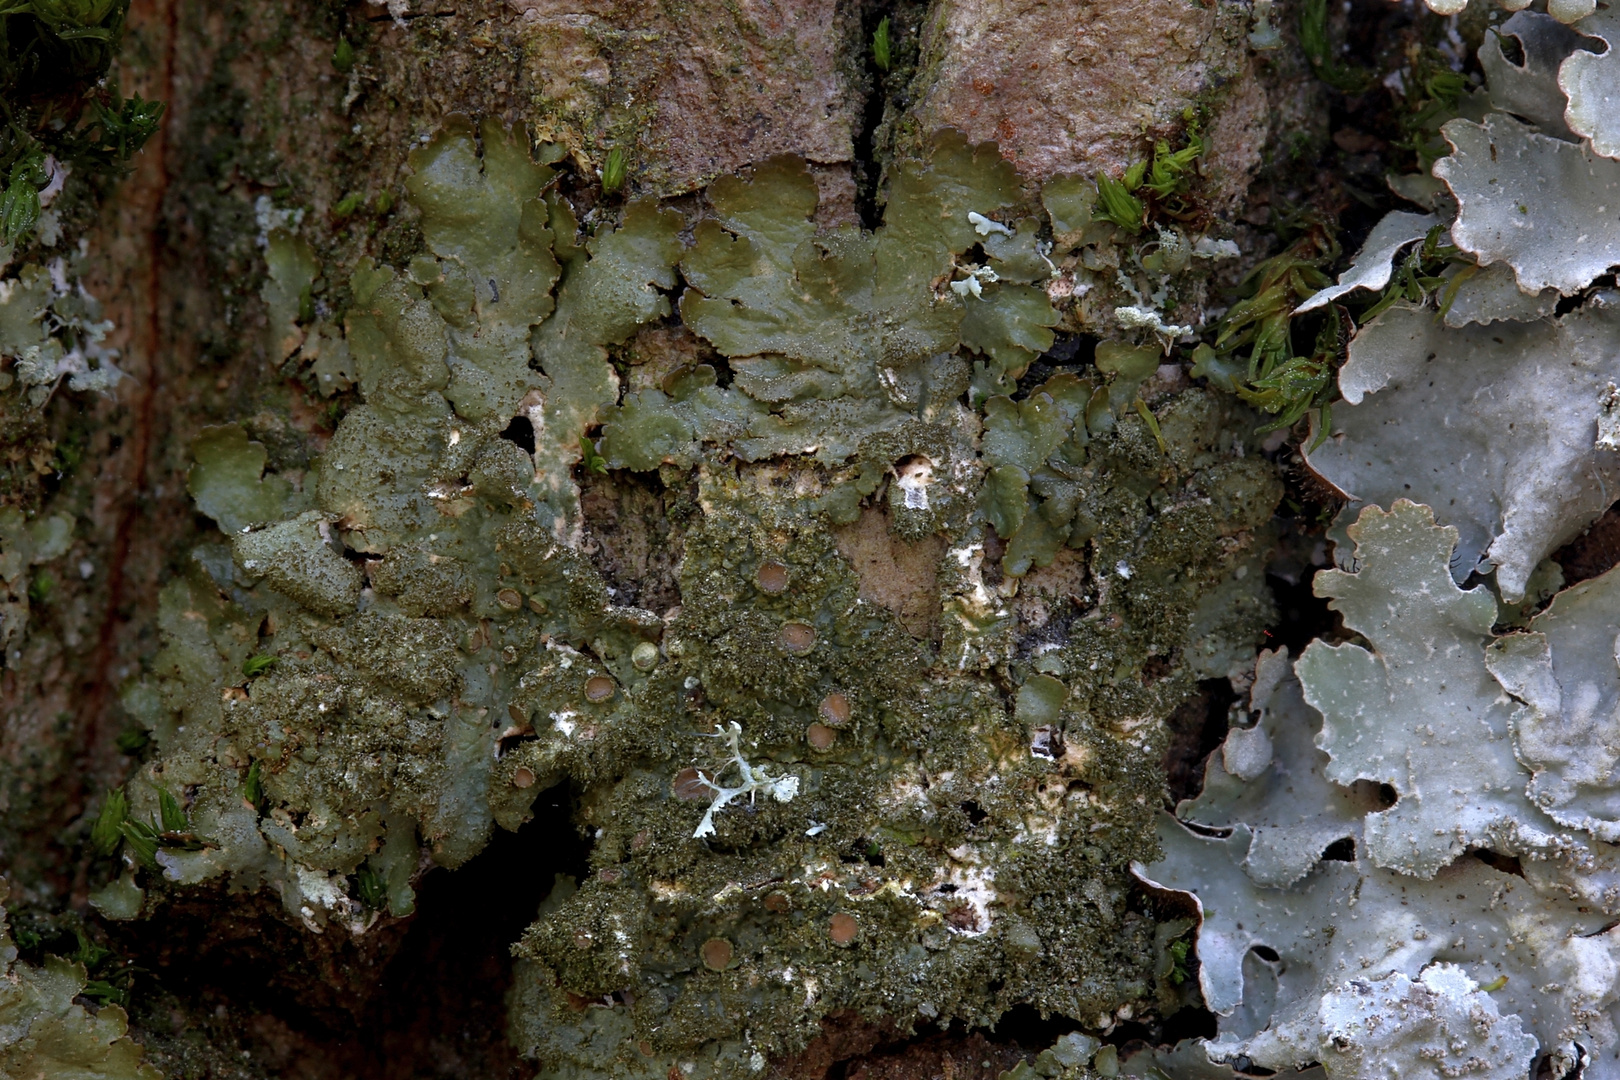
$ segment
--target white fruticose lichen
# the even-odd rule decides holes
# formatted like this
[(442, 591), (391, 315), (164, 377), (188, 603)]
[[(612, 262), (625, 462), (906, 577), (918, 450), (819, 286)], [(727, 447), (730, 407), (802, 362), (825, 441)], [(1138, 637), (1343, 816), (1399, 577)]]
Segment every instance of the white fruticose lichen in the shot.
[[(729, 756), (714, 780), (699, 772), (694, 782), (710, 790), (714, 796), (692, 836), (696, 839), (715, 834), (714, 813), (746, 794), (751, 804), (760, 792), (768, 794), (778, 802), (789, 803), (798, 794), (799, 777), (790, 774), (772, 778), (767, 767), (751, 765), (743, 754), (740, 745), (742, 730), (739, 723), (732, 721), (727, 728), (718, 728), (709, 737), (725, 739)], [(736, 767), (740, 783), (730, 786), (715, 782), (732, 766)]]
[(1191, 248), (1193, 257), (1216, 260), (1242, 257), (1242, 251), (1235, 241), (1227, 239), (1216, 239), (1206, 236), (1198, 238)]
[(969, 211), (966, 218), (980, 236), (988, 236), (992, 233), (1011, 237), (1015, 235), (1014, 230), (1004, 225), (974, 211)]
[(983, 299), (983, 284), (996, 282), (1000, 279), (994, 269), (988, 266), (961, 268), (967, 276), (961, 280), (951, 282), (951, 289), (959, 296), (964, 297), (971, 296), (977, 299)]
[(1194, 327), (1189, 325), (1166, 323), (1161, 312), (1139, 304), (1120, 306), (1114, 309), (1115, 318), (1124, 329), (1146, 329), (1166, 339), (1175, 340), (1194, 334)]

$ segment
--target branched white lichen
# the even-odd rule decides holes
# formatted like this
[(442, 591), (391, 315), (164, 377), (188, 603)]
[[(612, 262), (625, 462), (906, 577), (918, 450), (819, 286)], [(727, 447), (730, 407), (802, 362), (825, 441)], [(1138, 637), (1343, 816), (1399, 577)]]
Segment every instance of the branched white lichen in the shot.
[(988, 236), (994, 233), (1010, 237), (1014, 235), (1014, 230), (979, 213), (971, 211), (967, 214), (967, 221), (974, 227), (979, 236)]
[(1118, 306), (1114, 310), (1115, 316), (1121, 326), (1127, 329), (1146, 329), (1169, 340), (1177, 340), (1194, 333), (1194, 327), (1188, 325), (1167, 323), (1160, 312), (1141, 305)]
[(765, 766), (754, 766), (744, 757), (740, 747), (741, 725), (734, 721), (726, 728), (717, 724), (717, 730), (708, 737), (726, 739), (730, 755), (716, 777), (723, 776), (726, 769), (735, 765), (741, 782), (735, 786), (727, 786), (710, 779), (700, 771), (695, 781), (713, 792), (714, 797), (693, 834), (694, 840), (714, 834), (713, 816), (716, 812), (743, 795), (748, 795), (751, 804), (759, 792), (766, 792), (779, 802), (791, 802), (798, 792), (799, 780), (797, 776), (772, 777)]
[[(1135, 303), (1114, 307), (1114, 315), (1120, 326), (1128, 330), (1148, 330), (1158, 336), (1165, 345), (1193, 334), (1196, 327), (1166, 322), (1163, 313), (1170, 305), (1173, 275), (1187, 268), (1194, 253), (1179, 234), (1170, 230), (1161, 229), (1156, 243), (1148, 246), (1154, 254), (1138, 260), (1143, 272), (1157, 277), (1158, 286), (1148, 293), (1145, 285), (1141, 288), (1122, 267), (1116, 273), (1116, 282)], [(1219, 257), (1211, 247), (1209, 257)]]
[(950, 287), (959, 296), (966, 297), (970, 295), (978, 299), (983, 299), (983, 283), (995, 283), (999, 278), (993, 268), (986, 266), (967, 268), (958, 268), (968, 275), (965, 279), (952, 282)]

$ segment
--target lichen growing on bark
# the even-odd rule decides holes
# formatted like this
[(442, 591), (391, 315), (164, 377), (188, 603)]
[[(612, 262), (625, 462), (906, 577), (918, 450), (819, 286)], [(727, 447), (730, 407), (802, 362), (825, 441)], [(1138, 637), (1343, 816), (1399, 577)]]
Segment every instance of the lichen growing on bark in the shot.
[[(236, 888), (270, 887), (311, 931), (362, 933), (383, 914), (409, 914), (423, 857), (454, 868), (482, 849), (495, 825), (517, 829), (542, 791), (567, 782), (592, 845), (588, 877), (560, 885), (522, 941), (511, 1023), (515, 1043), (557, 1073), (742, 1076), (805, 1045), (830, 1013), (984, 1025), (1019, 1003), (1106, 1029), (1156, 996), (1154, 920), (1128, 905), (1127, 862), (1151, 859), (1165, 718), (1201, 678), (1227, 675), (1270, 616), (1260, 568), (1282, 486), (1248, 435), (1255, 417), (1229, 397), (1158, 377), (1158, 345), (1121, 342), (1033, 389), (1017, 380), (1051, 340), (1043, 220), (993, 148), (942, 135), (924, 158), (896, 170), (883, 226), (817, 231), (817, 191), (802, 163), (783, 158), (714, 185), (691, 215), (636, 202), (585, 237), (520, 132), (453, 121), (414, 154), (407, 186), (428, 248), (401, 270), (357, 265), (342, 339), (360, 396), (319, 460), (303, 474), (265, 472), (268, 454), (235, 425), (202, 433), (190, 491), (223, 531), (163, 593), (164, 651), (123, 696), (156, 748), (127, 791), (123, 857), (135, 871), (96, 893), (104, 912), (129, 916), (167, 891), (224, 876)], [(580, 491), (641, 471), (680, 507), (673, 608), (638, 607), (589, 540)], [(629, 360), (664, 334), (676, 312), (704, 343), (649, 387)], [(296, 339), (295, 292), (314, 271), (291, 250), (273, 275), (279, 340)], [(885, 536), (918, 578), (898, 593), (845, 554)], [(774, 796), (714, 803), (741, 760)], [(1081, 231), (1090, 201), (1062, 181), (1050, 201)], [(716, 731), (742, 733), (733, 758), (717, 750)]]
[[(102, 343), (112, 324), (103, 320), (99, 304), (80, 280), (86, 249), (76, 229), (65, 229), (65, 206), (91, 200), (89, 181), (120, 175), (128, 161), (156, 130), (163, 104), (122, 96), (109, 73), (124, 30), (129, 0), (73, 5), (12, 5), (0, 13), (0, 96), (5, 102), (5, 125), (0, 137), (0, 449), (40, 437), (42, 406), (62, 384), (74, 391), (106, 391), (124, 377), (114, 362), (115, 352)], [(0, 497), (9, 504), (26, 503), (33, 496), (10, 481), (0, 488)]]

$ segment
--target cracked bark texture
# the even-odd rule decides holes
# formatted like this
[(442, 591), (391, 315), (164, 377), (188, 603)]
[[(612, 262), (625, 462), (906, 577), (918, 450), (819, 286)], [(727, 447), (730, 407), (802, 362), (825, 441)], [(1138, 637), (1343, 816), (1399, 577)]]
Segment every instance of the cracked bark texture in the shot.
[(1120, 174), (1142, 155), (1145, 134), (1162, 136), (1184, 126), (1186, 109), (1204, 108), (1229, 137), (1213, 140), (1221, 155), (1213, 164), (1227, 205), (1241, 194), (1260, 157), (1257, 138), (1234, 138), (1240, 130), (1264, 130), (1267, 103), (1257, 83), (1245, 39), (1251, 20), (1246, 4), (1165, 3), (1160, 0), (1097, 0), (1059, 7), (1040, 1), (939, 0), (922, 20), (919, 70), (912, 87), (915, 103), (904, 124), (906, 136), (917, 139), (940, 127), (957, 127), (975, 141), (994, 140), (1025, 177), (1042, 180), (1059, 175)]
[[(157, 593), (205, 528), (186, 492), (189, 441), (203, 425), (236, 419), (269, 448), (273, 465), (295, 467), (323, 449), (331, 432), (325, 406), (283, 376), (266, 334), (262, 209), (301, 209), (300, 231), (332, 274), (325, 297), (340, 303), (345, 269), (363, 255), (397, 263), (415, 251), (419, 235), (399, 196), (407, 152), (451, 114), (493, 115), (560, 144), (583, 175), (593, 175), (616, 147), (626, 156), (631, 191), (676, 197), (774, 153), (799, 153), (815, 166), (826, 223), (855, 220), (886, 160), (946, 126), (998, 144), (1027, 180), (1121, 171), (1200, 108), (1214, 140), (1212, 205), (1239, 205), (1275, 126), (1272, 103), (1244, 46), (1247, 6), (1167, 0), (1091, 0), (1077, 5), (979, 0), (886, 4), (856, 0), (290, 0), (133, 0), (119, 74), (123, 88), (169, 103), (162, 129), (106, 198), (86, 237), (93, 260), (86, 286), (104, 301), (126, 379), (111, 396), (57, 394), (34, 440), (82, 447), (76, 467), (44, 466), (3, 494), (5, 503), (75, 516), (77, 539), (54, 573), (60, 585), (4, 660), (0, 688), (0, 862), (17, 898), (53, 909), (86, 909), (83, 843), (88, 808), (127, 774), (118, 690), (156, 652)], [(145, 1016), (147, 1042), (200, 1075), (362, 1075), (364, 1065), (325, 1053), (341, 1024), (253, 997), (228, 1001), (175, 989), (172, 1033)], [(494, 1075), (521, 1068), (501, 1041), (499, 978), (475, 976), (490, 985), (455, 1014), (483, 1031), (460, 1049), (391, 1042), (389, 1053), (441, 1062), (440, 1076)], [(162, 956), (179, 955), (208, 936), (210, 913), (231, 906), (232, 934), (245, 938), (272, 907), (219, 896), (166, 915)], [(341, 943), (288, 933), (274, 947), (308, 950), (310, 971), (360, 963), (368, 982), (380, 983), (388, 957), (349, 955)], [(845, 539), (881, 576), (905, 573), (908, 561), (854, 526)], [(892, 17), (896, 65), (885, 75), (869, 61), (869, 36), (882, 16)], [(928, 629), (903, 582), (888, 582), (876, 598)], [(202, 1049), (171, 1050), (188, 1030)], [(864, 1075), (903, 1075), (875, 1061)]]

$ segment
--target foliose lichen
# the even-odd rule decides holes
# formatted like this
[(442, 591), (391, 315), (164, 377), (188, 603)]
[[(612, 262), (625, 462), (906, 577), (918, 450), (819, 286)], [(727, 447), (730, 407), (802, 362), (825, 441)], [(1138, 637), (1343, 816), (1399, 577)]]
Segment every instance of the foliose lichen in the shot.
[(64, 234), (63, 203), (85, 199), (84, 177), (117, 176), (155, 130), (164, 106), (139, 97), (124, 99), (108, 75), (124, 29), (128, 0), (84, 5), (13, 5), (0, 14), (0, 94), (6, 102), (4, 131), (0, 131), (0, 366), (0, 440), (11, 444), (37, 432), (41, 407), (63, 381), (73, 391), (105, 391), (123, 378), (103, 340), (111, 324), (102, 320), (98, 304), (78, 279), (87, 247), (80, 237)]
[[(1507, 62), (1494, 35), (1479, 50), (1488, 85), (1458, 100), (1458, 116), (1440, 127), (1453, 151), (1433, 166), (1453, 198), (1434, 215), (1455, 244), (1430, 292), (1391, 296), (1351, 343), (1338, 383), (1344, 399), (1307, 449), (1311, 466), (1357, 505), (1411, 497), (1434, 507), (1441, 523), (1457, 526), (1463, 536), (1454, 570), (1457, 580), (1495, 565), (1502, 595), (1516, 601), (1537, 564), (1606, 509), (1613, 453), (1596, 444), (1593, 431), (1612, 372), (1609, 320), (1614, 297), (1593, 283), (1620, 257), (1620, 234), (1613, 233), (1612, 162), (1566, 126), (1559, 72), (1593, 41), (1545, 16), (1519, 11), (1501, 27), (1522, 45), (1523, 65)], [(1415, 239), (1416, 216), (1396, 210), (1374, 230)], [(1394, 259), (1399, 243), (1373, 253), (1371, 243), (1357, 265)], [(1333, 299), (1336, 290), (1325, 290), (1303, 307)], [(1499, 409), (1512, 436), (1500, 439)], [(1540, 404), (1528, 413), (1521, 404), (1532, 397)], [(1573, 366), (1548, 361), (1574, 355)]]
[[(1551, 554), (1609, 507), (1614, 448), (1613, 295), (1601, 278), (1620, 258), (1609, 190), (1612, 155), (1593, 105), (1611, 90), (1609, 54), (1593, 42), (1609, 25), (1590, 5), (1551, 5), (1548, 15), (1519, 11), (1480, 50), (1487, 87), (1457, 93), (1440, 130), (1452, 149), (1433, 168), (1446, 187), (1424, 202), (1431, 215), (1394, 212), (1378, 225), (1352, 270), (1299, 308), (1326, 307), (1360, 285), (1385, 292), (1351, 340), (1336, 382), (1344, 401), (1322, 415), (1306, 459), (1352, 501), (1332, 530), (1337, 568), (1318, 573), (1313, 587), (1344, 620), (1332, 641), (1313, 641), (1292, 666), (1284, 653), (1262, 653), (1252, 681), (1252, 723), (1237, 723), (1207, 766), (1203, 791), (1159, 822), (1166, 858), (1141, 870), (1144, 880), (1196, 898), (1199, 991), (1219, 1020), (1216, 1037), (1179, 1046), (1189, 1076), (1211, 1068), (1323, 1071), (1329, 1077), (1479, 1075), (1612, 1076), (1617, 1068), (1614, 913), (1620, 900), (1613, 843), (1614, 700), (1620, 684), (1609, 612), (1614, 572), (1569, 587)], [(1428, 189), (1397, 177), (1391, 187), (1419, 198)], [(1518, 39), (1513, 61), (1501, 42)]]
[[(852, 1011), (901, 1023), (989, 1023), (1017, 1003), (1107, 1029), (1155, 997), (1159, 953), (1153, 919), (1130, 906), (1127, 862), (1152, 860), (1165, 718), (1199, 680), (1237, 671), (1271, 613), (1262, 570), (1281, 487), (1241, 403), (1161, 371), (1158, 341), (1114, 341), (1034, 387), (1019, 380), (1053, 340), (1046, 236), (1086, 229), (1096, 189), (1055, 181), (1041, 211), (995, 151), (943, 133), (925, 158), (896, 167), (881, 227), (816, 229), (816, 188), (802, 162), (779, 158), (716, 184), (686, 212), (635, 201), (585, 235), (522, 132), (454, 120), (412, 155), (408, 189), (428, 248), (401, 270), (360, 264), (342, 330), (294, 302), (316, 269), (295, 245), (271, 256), (272, 332), (284, 354), (352, 379), (361, 396), (307, 472), (267, 473), (268, 453), (234, 424), (202, 433), (189, 488), (225, 536), (197, 550), (162, 596), (163, 652), (123, 696), (155, 745), (113, 821), (127, 869), (96, 894), (104, 912), (133, 915), (167, 890), (223, 877), (235, 888), (269, 887), (311, 931), (360, 933), (382, 917), (409, 914), (424, 865), (458, 866), (483, 848), (493, 827), (520, 828), (541, 792), (567, 783), (591, 851), (585, 878), (561, 881), (520, 943), (511, 1037), (552, 1075), (745, 1076), (807, 1044), (827, 1015)], [(656, 488), (679, 559), (667, 587), (618, 577), (586, 508), (599, 491)], [(910, 568), (903, 588), (873, 576), (875, 545)]]
[[(159, 1080), (159, 1071), (143, 1061), (142, 1048), (127, 1035), (127, 1017), (120, 1005), (104, 1004), (93, 1011), (74, 1000), (87, 989), (84, 965), (50, 955), (38, 966), (19, 959), (4, 907), (0, 905), (0, 1075), (60, 1080), (92, 1076), (109, 1080)], [(0, 904), (6, 899), (10, 888), (0, 880)]]
[(30, 590), (36, 595), (49, 588), (44, 579), (29, 576), (28, 571), (35, 566), (52, 561), (65, 554), (72, 540), (74, 521), (69, 515), (58, 513), (35, 517), (31, 522), (22, 511), (10, 507), (0, 507), (0, 657), (24, 633), (28, 622)]

